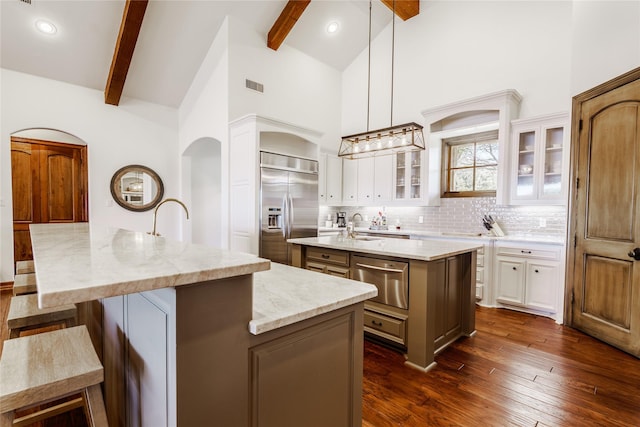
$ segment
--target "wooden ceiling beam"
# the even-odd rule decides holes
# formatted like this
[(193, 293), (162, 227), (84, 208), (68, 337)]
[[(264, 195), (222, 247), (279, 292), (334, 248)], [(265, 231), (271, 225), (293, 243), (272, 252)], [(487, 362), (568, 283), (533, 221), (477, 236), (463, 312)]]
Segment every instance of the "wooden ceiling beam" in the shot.
[(139, 34), (148, 2), (148, 0), (126, 0), (121, 24), (119, 34), (117, 40), (105, 90), (105, 104), (118, 105), (121, 97), (127, 75)]
[(289, 0), (282, 11), (280, 15), (268, 33), (267, 44), (268, 47), (274, 50), (278, 50), (278, 49), (294, 26), (310, 2), (312, 0)]
[[(395, 14), (404, 21), (405, 21), (419, 14), (419, 0), (395, 0)], [(394, 0), (381, 0), (381, 2), (387, 6), (390, 10), (394, 10)]]

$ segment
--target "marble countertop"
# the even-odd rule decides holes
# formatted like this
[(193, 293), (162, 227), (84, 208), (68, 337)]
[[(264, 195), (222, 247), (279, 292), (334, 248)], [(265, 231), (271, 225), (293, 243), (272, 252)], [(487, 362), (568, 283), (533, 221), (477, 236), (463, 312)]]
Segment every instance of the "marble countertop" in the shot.
[(348, 306), (376, 296), (378, 291), (375, 286), (362, 282), (340, 278), (295, 267), (272, 263), (271, 270), (260, 272), (254, 275), (253, 308), (253, 319), (249, 324), (249, 331), (256, 335)]
[(70, 223), (66, 224), (31, 224), (30, 228), (40, 308), (50, 307), (145, 291), (249, 274), (270, 269), (270, 261), (250, 254), (232, 252), (200, 245), (171, 241), (161, 237), (155, 237), (142, 232), (135, 232), (87, 223)]
[(477, 243), (458, 242), (450, 240), (417, 240), (382, 238), (373, 238), (372, 240), (352, 239), (336, 236), (324, 236), (307, 238), (289, 239), (288, 242), (302, 245), (327, 248), (364, 253), (427, 261), (431, 261), (455, 255), (480, 249), (483, 245), (479, 242)]
[[(530, 234), (508, 235), (500, 237), (479, 233), (453, 232), (445, 232), (402, 229), (398, 230), (394, 229), (384, 230), (371, 230), (365, 227), (356, 227), (355, 232), (362, 233), (375, 234), (392, 236), (410, 236), (413, 238), (454, 239), (470, 239), (482, 241), (494, 241), (498, 242), (502, 241), (517, 242), (545, 243), (557, 245), (565, 245), (565, 237), (556, 235), (538, 235)], [(339, 232), (347, 228), (337, 228), (319, 227), (318, 232)]]

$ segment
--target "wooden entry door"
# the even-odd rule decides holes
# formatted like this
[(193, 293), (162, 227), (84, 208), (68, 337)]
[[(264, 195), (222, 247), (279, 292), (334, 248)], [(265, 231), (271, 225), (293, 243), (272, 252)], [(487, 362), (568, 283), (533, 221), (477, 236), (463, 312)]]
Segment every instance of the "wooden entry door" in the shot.
[(640, 358), (640, 68), (630, 73), (574, 98), (574, 121), (579, 120), (574, 128), (577, 136), (574, 154), (575, 193), (571, 215), (575, 225), (575, 236), (571, 323), (576, 328)]
[(84, 222), (88, 220), (87, 191), (86, 146), (75, 145), (13, 137), (11, 143), (13, 213), (14, 261), (32, 259), (31, 241), (28, 228), (30, 223), (47, 223)]

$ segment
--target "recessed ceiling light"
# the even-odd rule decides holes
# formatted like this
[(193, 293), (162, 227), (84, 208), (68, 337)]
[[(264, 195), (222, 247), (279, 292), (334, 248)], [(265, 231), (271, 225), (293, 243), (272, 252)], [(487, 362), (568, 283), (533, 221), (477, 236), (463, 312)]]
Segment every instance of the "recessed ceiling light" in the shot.
[(45, 20), (40, 19), (35, 22), (35, 25), (38, 31), (45, 34), (49, 35), (53, 35), (57, 32), (57, 28), (54, 24), (50, 22)]
[(331, 34), (337, 32), (339, 28), (339, 26), (338, 22), (334, 21), (333, 21), (329, 23), (326, 28), (326, 31)]

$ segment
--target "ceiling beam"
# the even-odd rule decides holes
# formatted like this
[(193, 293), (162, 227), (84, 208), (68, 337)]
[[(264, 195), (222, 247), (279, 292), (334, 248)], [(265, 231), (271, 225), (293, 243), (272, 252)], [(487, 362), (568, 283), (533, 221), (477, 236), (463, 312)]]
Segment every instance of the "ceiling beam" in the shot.
[(267, 46), (274, 50), (278, 50), (278, 49), (294, 26), (310, 2), (312, 0), (289, 0), (282, 11), (280, 15), (268, 33)]
[[(419, 14), (419, 0), (395, 0), (395, 14), (404, 21), (405, 21)], [(390, 10), (394, 11), (394, 0), (381, 0), (381, 2), (387, 6)]]
[(105, 104), (117, 105), (119, 104), (125, 82), (146, 9), (149, 0), (126, 0), (121, 24), (119, 34), (117, 40), (105, 90)]

